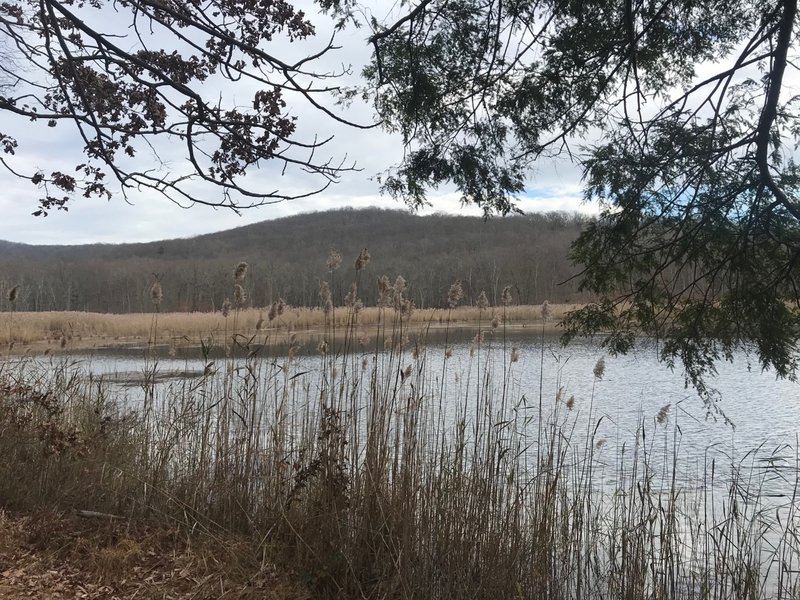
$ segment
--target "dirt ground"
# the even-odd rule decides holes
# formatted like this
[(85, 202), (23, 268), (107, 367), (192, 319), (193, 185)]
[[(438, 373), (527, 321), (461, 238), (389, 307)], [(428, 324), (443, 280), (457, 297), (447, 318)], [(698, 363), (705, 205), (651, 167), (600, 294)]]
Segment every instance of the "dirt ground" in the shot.
[(177, 532), (140, 526), (134, 530), (126, 520), (112, 520), (46, 512), (30, 515), (20, 515), (0, 511), (0, 598), (73, 599), (97, 600), (260, 599), (302, 599), (310, 597), (294, 578), (272, 565), (248, 564), (241, 557), (253, 555), (234, 540), (207, 536), (202, 540), (182, 538)]

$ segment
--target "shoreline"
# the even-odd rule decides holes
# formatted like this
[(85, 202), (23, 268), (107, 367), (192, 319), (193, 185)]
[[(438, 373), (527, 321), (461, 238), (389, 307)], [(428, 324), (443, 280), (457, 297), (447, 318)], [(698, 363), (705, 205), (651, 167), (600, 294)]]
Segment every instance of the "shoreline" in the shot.
[[(240, 345), (251, 344), (266, 346), (315, 345), (324, 339), (342, 340), (346, 331), (353, 327), (358, 340), (374, 343), (376, 337), (392, 330), (396, 317), (393, 310), (370, 307), (362, 309), (355, 323), (345, 307), (334, 312), (335, 320), (325, 317), (321, 310), (314, 308), (288, 308), (284, 314), (265, 324), (265, 309), (251, 308), (235, 312), (226, 318), (220, 313), (139, 313), (127, 314), (75, 312), (6, 313), (0, 317), (0, 342), (6, 355), (65, 353), (95, 350), (145, 351), (163, 347), (169, 351), (199, 349), (203, 345), (220, 346), (230, 342), (234, 335)], [(403, 328), (412, 336), (443, 336), (446, 331), (461, 338), (478, 329), (492, 331), (492, 320), (497, 317), (500, 329), (510, 336), (533, 332), (551, 335), (561, 332), (560, 321), (567, 312), (583, 305), (575, 304), (550, 305), (551, 316), (545, 323), (541, 320), (541, 306), (515, 306), (506, 308), (504, 321), (502, 307), (481, 311), (473, 307), (462, 307), (449, 311), (445, 309), (419, 309), (403, 320)]]

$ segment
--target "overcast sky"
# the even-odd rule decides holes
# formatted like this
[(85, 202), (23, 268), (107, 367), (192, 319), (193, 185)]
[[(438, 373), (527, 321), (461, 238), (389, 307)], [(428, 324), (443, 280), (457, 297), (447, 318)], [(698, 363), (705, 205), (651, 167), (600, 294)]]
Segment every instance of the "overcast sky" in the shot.
[[(225, 209), (213, 209), (198, 205), (182, 208), (153, 193), (132, 195), (128, 203), (119, 194), (110, 200), (76, 198), (67, 212), (54, 210), (45, 218), (30, 215), (37, 207), (37, 191), (29, 182), (20, 180), (0, 168), (0, 183), (3, 191), (0, 197), (0, 239), (36, 244), (77, 244), (97, 242), (111, 243), (155, 240), (198, 235), (294, 214), (344, 207), (362, 207), (405, 208), (402, 204), (380, 194), (374, 176), (398, 161), (403, 151), (399, 139), (376, 129), (356, 130), (339, 125), (303, 104), (290, 105), (290, 109), (298, 118), (300, 135), (336, 135), (327, 148), (328, 155), (338, 159), (345, 156), (355, 162), (360, 171), (344, 174), (340, 183), (313, 197), (247, 210), (240, 215)], [(81, 159), (74, 128), (65, 123), (55, 128), (47, 128), (44, 123), (15, 122), (6, 115), (1, 130), (19, 139), (20, 147), (14, 165), (29, 172), (41, 169), (49, 172), (59, 167), (70, 173)], [(577, 210), (594, 213), (595, 208), (581, 203), (579, 172), (568, 163), (547, 163), (539, 167), (529, 188), (519, 200), (518, 206), (524, 211)], [(363, 29), (344, 32), (337, 41), (343, 49), (328, 57), (330, 68), (351, 64), (356, 74), (370, 55), (365, 40), (369, 32)], [(302, 173), (282, 175), (267, 167), (258, 172), (247, 174), (250, 183), (263, 181), (264, 189), (305, 190), (316, 184)], [(421, 212), (446, 212), (481, 215), (479, 208), (461, 206), (455, 193), (446, 191), (430, 193), (431, 207)], [(318, 36), (313, 40), (279, 48), (283, 53), (308, 53), (327, 40), (328, 19), (310, 8), (309, 13), (318, 30)], [(356, 106), (344, 115), (365, 124), (372, 116), (367, 106)], [(252, 98), (251, 90), (235, 88), (245, 102)], [(178, 171), (181, 155), (175, 155), (173, 163)], [(216, 190), (208, 189), (201, 193), (214, 194)]]

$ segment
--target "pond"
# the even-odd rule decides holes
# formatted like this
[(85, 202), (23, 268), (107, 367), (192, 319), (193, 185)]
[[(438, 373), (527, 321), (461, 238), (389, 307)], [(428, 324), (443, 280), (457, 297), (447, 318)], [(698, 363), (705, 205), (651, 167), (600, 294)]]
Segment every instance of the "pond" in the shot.
[[(157, 405), (156, 418), (179, 423), (183, 415), (218, 410), (221, 402), (235, 403), (230, 428), (253, 417), (268, 445), (277, 419), (290, 423), (280, 432), (312, 432), (303, 442), (281, 446), (295, 453), (320, 432), (307, 424), (322, 414), (313, 407), (324, 403), (350, 415), (345, 426), (349, 441), (350, 465), (362, 465), (364, 433), (376, 402), (388, 407), (393, 424), (381, 430), (392, 444), (403, 443), (403, 428), (416, 427), (432, 452), (451, 453), (459, 428), (467, 442), (484, 438), (473, 446), (485, 450), (504, 444), (516, 458), (503, 463), (502, 468), (519, 472), (513, 490), (534, 490), (543, 471), (538, 456), (554, 446), (567, 481), (564, 491), (567, 504), (592, 501), (582, 513), (607, 532), (650, 523), (654, 562), (667, 550), (657, 540), (660, 523), (670, 524), (688, 573), (707, 565), (708, 546), (739, 535), (738, 547), (755, 556), (765, 597), (785, 586), (772, 568), (780, 551), (800, 556), (794, 542), (798, 523), (798, 433), (800, 429), (800, 386), (754, 367), (746, 353), (737, 353), (733, 364), (720, 363), (718, 375), (708, 382), (718, 391), (715, 406), (706, 406), (679, 372), (672, 372), (659, 362), (655, 345), (644, 343), (628, 356), (610, 357), (591, 340), (580, 340), (562, 348), (556, 336), (533, 333), (494, 334), (479, 342), (471, 334), (452, 332), (446, 337), (411, 337), (400, 348), (382, 340), (367, 340), (363, 348), (353, 339), (351, 351), (322, 353), (314, 340), (301, 352), (278, 345), (262, 348), (252, 345), (228, 356), (220, 349), (204, 353), (197, 349), (178, 349), (172, 358), (166, 349), (108, 350), (34, 359), (49, 369), (65, 361), (85, 379), (106, 387), (131, 409)], [(629, 525), (628, 516), (643, 511), (639, 525)], [(727, 556), (722, 553), (715, 568), (724, 573)], [(615, 561), (612, 548), (605, 559)]]
[[(376, 351), (373, 346), (348, 353), (345, 358), (322, 357), (315, 348), (288, 361), (284, 347), (273, 348), (260, 359), (270, 367), (259, 371), (266, 377), (275, 377), (274, 369), (284, 370), (294, 385), (314, 384), (327, 361), (342, 362), (337, 371), (360, 372), (365, 364), (375, 365), (383, 378), (390, 371), (389, 378), (410, 366), (415, 375), (425, 375), (425, 390), (415, 389), (430, 403), (440, 405), (451, 424), (464, 409), (470, 419), (490, 402), (495, 413), (501, 409), (499, 398), (505, 397), (506, 410), (532, 415), (537, 423), (540, 397), (544, 416), (569, 424), (573, 444), (582, 445), (589, 434), (598, 447), (600, 456), (613, 457), (631, 446), (643, 429), (646, 443), (656, 455), (671, 456), (677, 443), (686, 478), (712, 460), (727, 462), (751, 458), (747, 453), (760, 448), (759, 461), (779, 450), (780, 458), (764, 459), (773, 466), (792, 460), (800, 427), (800, 384), (764, 372), (744, 353), (737, 354), (733, 363), (720, 363), (718, 375), (708, 380), (719, 396), (713, 406), (705, 406), (694, 389), (686, 386), (682, 373), (659, 363), (656, 346), (645, 342), (627, 356), (610, 357), (591, 340), (577, 340), (564, 348), (556, 336), (532, 333), (485, 340), (478, 351), (473, 340), (451, 332), (451, 341), (429, 340), (424, 348), (411, 342), (403, 352)], [(103, 379), (134, 403), (142, 399), (145, 369), (162, 395), (170, 388), (190, 386), (195, 380), (245, 372), (246, 357), (225, 358), (221, 353), (204, 357), (199, 350), (183, 349), (181, 359), (164, 355), (156, 358), (142, 350), (109, 350), (69, 355), (76, 367)], [(600, 359), (606, 363), (602, 378), (595, 378), (594, 369)], [(519, 354), (518, 361), (510, 363), (512, 349)], [(657, 445), (648, 435), (659, 436)], [(412, 349), (419, 348), (416, 358)]]

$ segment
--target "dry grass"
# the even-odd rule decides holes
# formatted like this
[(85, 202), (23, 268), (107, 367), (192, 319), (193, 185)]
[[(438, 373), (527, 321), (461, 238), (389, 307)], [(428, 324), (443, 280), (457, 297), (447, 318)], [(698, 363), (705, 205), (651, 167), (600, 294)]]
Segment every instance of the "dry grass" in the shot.
[[(504, 351), (498, 344), (480, 349), (463, 375), (457, 406), (447, 405), (446, 373), (428, 364), (425, 351), (414, 359), (411, 347), (392, 344), (369, 354), (320, 354), (318, 370), (296, 378), (292, 357), (231, 359), (218, 375), (161, 389), (146, 384), (144, 400), (132, 412), (102, 384), (55, 360), (46, 369), (26, 360), (0, 365), (0, 507), (30, 512), (42, 506), (59, 510), (90, 509), (122, 516), (113, 526), (128, 532), (156, 523), (181, 533), (172, 543), (154, 548), (166, 586), (171, 584), (187, 540), (244, 540), (226, 548), (229, 556), (211, 569), (213, 582), (242, 586), (234, 597), (265, 597), (257, 582), (267, 565), (278, 565), (278, 581), (294, 581), (296, 573), (310, 596), (321, 598), (652, 598), (741, 598), (798, 597), (798, 531), (794, 500), (781, 513), (764, 510), (760, 480), (789, 472), (758, 471), (700, 472), (700, 486), (685, 490), (674, 478), (679, 460), (653, 460), (653, 449), (680, 432), (657, 422), (656, 414), (633, 435), (625, 454), (604, 456), (601, 440), (575, 438), (575, 419), (563, 394), (545, 400), (545, 417), (536, 417), (515, 381), (518, 365), (510, 357), (499, 373), (486, 372), (487, 353)], [(128, 535), (57, 542), (53, 564), (74, 568), (100, 585), (109, 585), (116, 573), (135, 570), (152, 559), (147, 539)], [(381, 333), (392, 338), (410, 326), (390, 310), (392, 325)], [(39, 540), (59, 539), (45, 519), (36, 519)], [(602, 463), (619, 473), (614, 485), (594, 475)], [(75, 566), (76, 556), (91, 556), (92, 566)], [(601, 365), (594, 372), (596, 386), (603, 385)]]
[[(399, 281), (383, 290), (384, 308), (357, 310), (356, 304), (328, 313), (316, 310), (285, 311), (277, 321), (284, 329), (319, 329), (324, 337), (315, 365), (289, 351), (270, 355), (271, 346), (216, 360), (218, 370), (175, 385), (155, 386), (158, 360), (145, 358), (142, 395), (133, 406), (102, 382), (61, 360), (10, 359), (0, 362), (0, 507), (18, 511), (86, 509), (118, 515), (119, 536), (58, 543), (54, 556), (67, 566), (76, 560), (67, 547), (92, 558), (91, 574), (103, 586), (121, 571), (133, 571), (152, 558), (148, 539), (126, 533), (156, 524), (180, 535), (154, 551), (168, 586), (188, 543), (205, 558), (204, 542), (226, 554), (210, 571), (216, 595), (240, 585), (229, 597), (266, 597), (259, 582), (277, 566), (269, 588), (319, 598), (620, 599), (624, 600), (800, 598), (800, 520), (796, 493), (774, 511), (762, 489), (767, 478), (781, 478), (800, 490), (797, 461), (790, 470), (772, 454), (765, 463), (752, 454), (753, 465), (702, 466), (695, 486), (684, 488), (678, 475), (681, 456), (654, 458), (672, 439), (676, 454), (681, 429), (664, 415), (648, 415), (617, 455), (608, 455), (593, 433), (600, 422), (590, 416), (586, 432), (579, 435), (573, 403), (560, 390), (554, 399), (521, 386), (519, 353), (501, 334), (481, 342), (493, 316), (492, 310), (412, 311)], [(232, 311), (227, 320), (219, 315), (66, 315), (54, 315), (40, 331), (91, 335), (156, 338), (222, 332), (222, 337), (238, 339), (246, 351), (259, 311)], [(457, 373), (448, 372), (455, 361), (431, 361), (424, 337), (409, 339), (408, 330), (441, 323), (446, 339), (454, 322), (477, 323), (473, 351)], [(543, 332), (540, 307), (507, 308), (499, 333), (522, 323)], [(375, 327), (373, 350), (350, 352), (366, 322)], [(599, 362), (591, 374), (593, 390), (603, 385), (604, 365)], [(15, 315), (13, 339), (23, 339), (24, 315)], [(59, 539), (42, 518), (40, 539)], [(559, 318), (559, 307), (549, 306), (552, 320)], [(198, 598), (210, 590), (199, 583)]]
[(300, 583), (272, 565), (240, 564), (242, 542), (233, 538), (195, 536), (191, 542), (174, 530), (141, 525), (132, 529), (129, 523), (100, 520), (88, 520), (67, 514), (45, 511), (22, 515), (0, 511), (0, 598), (28, 598), (106, 600), (113, 598), (121, 600), (206, 599), (228, 598), (233, 599), (303, 600), (311, 597)]
[[(153, 315), (144, 313), (118, 314), (74, 312), (15, 312), (11, 323), (11, 313), (0, 314), (0, 345), (14, 343), (14, 350), (21, 353), (27, 345), (38, 343), (59, 348), (62, 338), (68, 347), (133, 342), (147, 342), (151, 335), (154, 319)], [(249, 308), (223, 317), (222, 313), (159, 313), (157, 320), (157, 342), (173, 340), (195, 346), (201, 338), (215, 335), (219, 338), (234, 327), (233, 319), (237, 319), (236, 330), (244, 335), (256, 334), (259, 320), (263, 320), (263, 333), (276, 332), (319, 332), (326, 327), (326, 319), (322, 310), (315, 308), (287, 308), (281, 316), (268, 322), (269, 308), (259, 309)], [(462, 306), (452, 310), (440, 309), (416, 309), (411, 316), (411, 324), (439, 327), (476, 324), (480, 319), (488, 324), (495, 315), (502, 315), (502, 308), (495, 307), (481, 312), (475, 307)], [(509, 306), (506, 311), (506, 324), (510, 327), (537, 327), (542, 325), (541, 306)], [(367, 306), (358, 314), (358, 324), (363, 329), (374, 329), (380, 322), (381, 309)], [(547, 324), (548, 328), (554, 328), (567, 312), (581, 306), (573, 304), (550, 305), (552, 314)], [(335, 320), (327, 320), (328, 325), (345, 328), (349, 322), (349, 313), (344, 307), (335, 310)], [(3, 319), (9, 322), (3, 326)]]

